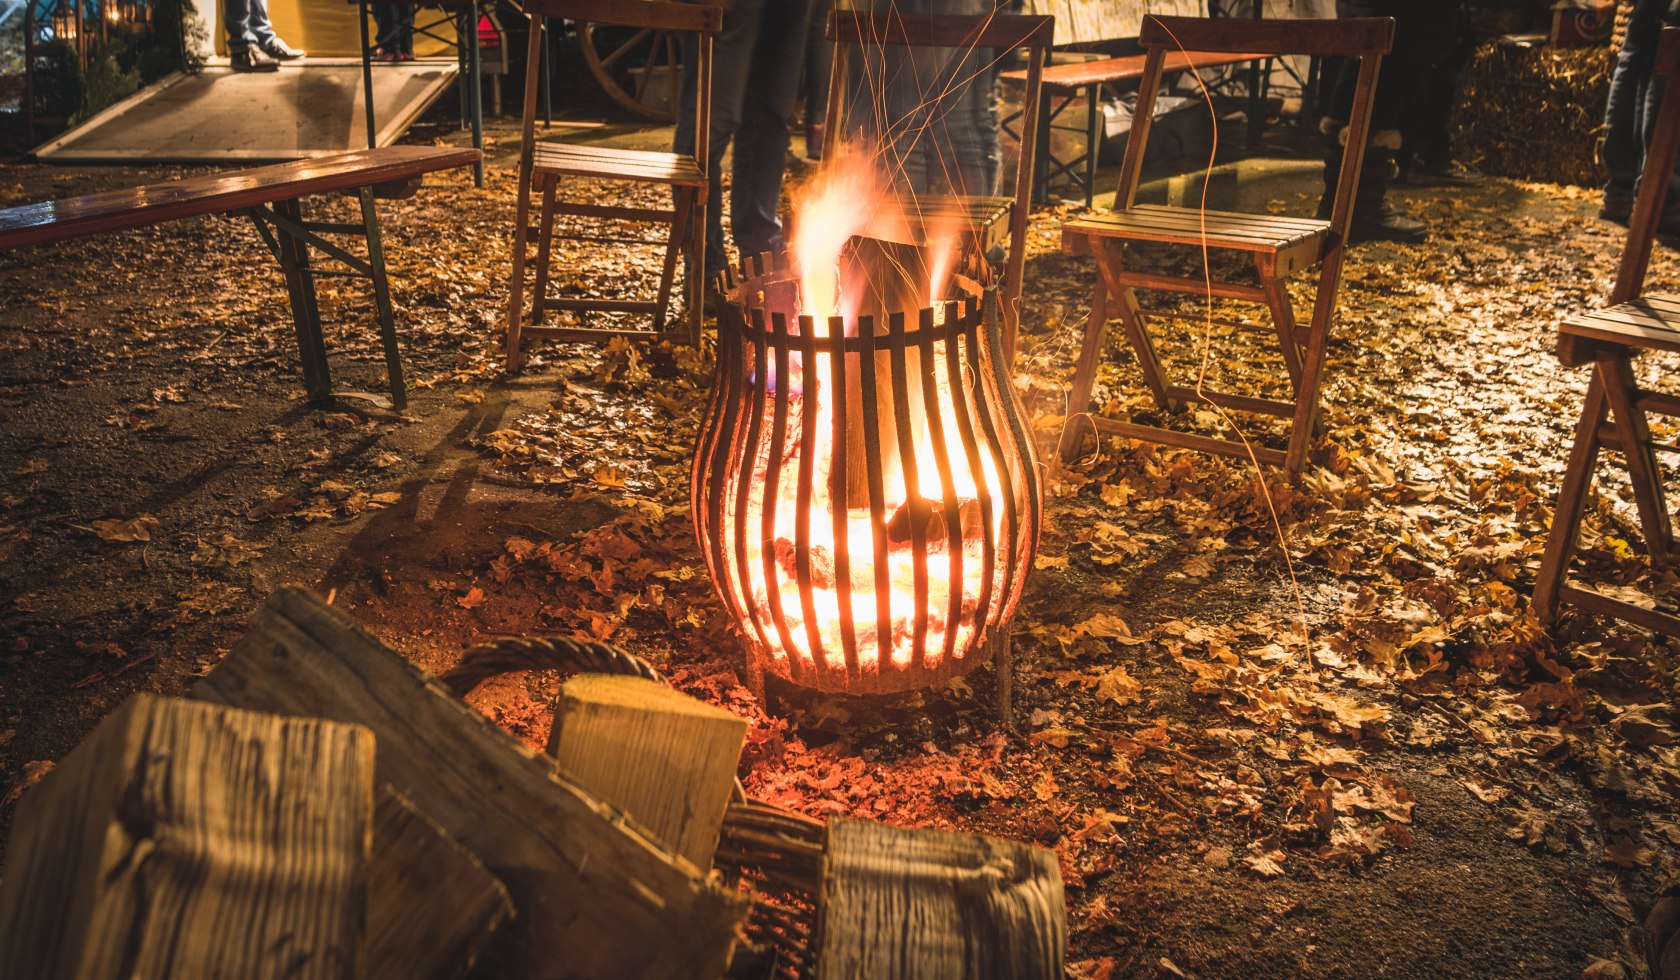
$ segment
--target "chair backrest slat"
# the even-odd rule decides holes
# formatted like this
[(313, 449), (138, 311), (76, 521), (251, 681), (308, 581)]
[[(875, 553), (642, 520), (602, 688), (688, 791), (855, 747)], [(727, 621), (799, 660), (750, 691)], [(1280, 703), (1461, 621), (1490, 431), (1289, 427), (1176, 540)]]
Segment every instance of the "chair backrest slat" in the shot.
[(721, 30), (722, 7), (712, 3), (681, 3), (668, 0), (534, 0), (525, 7), (526, 14), (646, 29), (699, 33), (716, 33)]
[(1666, 26), (1661, 32), (1654, 72), (1664, 88), (1651, 143), (1646, 153), (1621, 261), (1609, 301), (1612, 305), (1633, 300), (1641, 294), (1655, 237), (1663, 215), (1676, 160), (1680, 155), (1680, 88), (1674, 81), (1680, 74), (1680, 28)]
[(1246, 18), (1201, 18), (1151, 15), (1144, 18), (1138, 42), (1144, 47), (1227, 53), (1255, 53), (1355, 57), (1386, 54), (1391, 48), (1395, 28), (1392, 18), (1377, 18), (1257, 20)]

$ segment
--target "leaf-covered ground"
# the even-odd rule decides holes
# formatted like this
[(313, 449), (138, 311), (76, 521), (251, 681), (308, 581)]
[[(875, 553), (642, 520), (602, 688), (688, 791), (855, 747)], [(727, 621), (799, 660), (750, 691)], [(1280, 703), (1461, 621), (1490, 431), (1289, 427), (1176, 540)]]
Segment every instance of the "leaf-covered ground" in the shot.
[[(512, 164), (499, 141), (485, 190), (454, 174), (384, 211), (407, 362), (421, 386), (407, 415), (352, 398), (330, 413), (303, 410), (282, 291), (248, 227), (211, 219), (0, 256), (0, 406), (0, 760), (10, 803), (129, 691), (179, 691), (212, 665), (265, 593), (287, 580), (309, 583), (427, 667), (443, 668), (484, 634), (558, 632), (602, 637), (652, 659), (683, 688), (754, 719), (742, 775), (750, 795), (814, 815), (849, 814), (1034, 840), (1060, 855), (1078, 976), (1525, 976), (1642, 974), (1626, 937), (1660, 884), (1680, 871), (1680, 730), (1675, 649), (1626, 626), (1574, 615), (1543, 632), (1527, 604), (1584, 375), (1558, 367), (1551, 350), (1557, 314), (1603, 297), (1621, 241), (1581, 190), (1498, 181), (1473, 189), (1405, 188), (1399, 197), (1437, 229), (1427, 246), (1359, 246), (1347, 267), (1316, 464), (1298, 484), (1195, 453), (1107, 441), (1067, 466), (1054, 457), (1069, 381), (1093, 272), (1088, 261), (1056, 254), (1061, 208), (1035, 215), (1019, 378), (1049, 475), (1044, 544), (1016, 629), (1018, 742), (999, 733), (988, 668), (936, 690), (876, 700), (820, 696), (772, 685), (767, 707), (740, 686), (741, 648), (713, 596), (689, 528), (687, 467), (709, 377), (706, 353), (638, 345), (548, 348), (520, 380), (500, 379), (498, 342), (512, 209)], [(1620, 481), (1610, 479), (1590, 521), (1581, 570), (1608, 588), (1650, 587)], [(332, 283), (324, 301), (341, 386), (377, 392), (382, 381), (370, 305), (355, 285)], [(489, 684), (474, 701), (517, 735), (540, 745), (556, 679), (518, 676)], [(0, 169), (5, 204), (161, 178), (163, 171)], [(1317, 198), (1310, 169), (1253, 165), (1230, 188), (1255, 208), (1309, 214)], [(655, 256), (575, 246), (560, 251), (561, 285), (622, 287)], [(1213, 332), (1210, 378), (1276, 386), (1282, 366), (1243, 339)], [(1140, 379), (1116, 336), (1098, 389), (1102, 412), (1150, 411)], [(1192, 371), (1207, 330), (1192, 319), (1168, 348)], [(1680, 263), (1663, 247), (1651, 282), (1675, 286)], [(1204, 413), (1169, 421), (1213, 431), (1222, 421)], [(584, 134), (658, 144), (661, 132)]]

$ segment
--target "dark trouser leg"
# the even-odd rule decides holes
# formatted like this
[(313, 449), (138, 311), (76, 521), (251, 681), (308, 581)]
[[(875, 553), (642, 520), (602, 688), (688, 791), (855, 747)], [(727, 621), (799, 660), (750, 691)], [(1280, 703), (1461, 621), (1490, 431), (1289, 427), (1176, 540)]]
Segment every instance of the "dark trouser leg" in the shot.
[[(714, 40), (710, 119), (706, 159), (709, 184), (704, 277), (708, 280), (729, 265), (721, 227), (721, 161), (739, 126), (751, 63), (767, 0), (730, 0), (725, 10), (723, 29)], [(695, 126), (697, 44), (689, 37), (684, 46), (684, 75), (673, 142), (673, 153), (694, 153), (697, 145)]]
[(731, 202), (733, 239), (742, 256), (785, 249), (778, 208), (789, 140), (787, 121), (793, 110), (805, 48), (787, 40), (805, 36), (811, 0), (774, 0), (766, 5), (742, 102), (741, 121), (735, 137)]

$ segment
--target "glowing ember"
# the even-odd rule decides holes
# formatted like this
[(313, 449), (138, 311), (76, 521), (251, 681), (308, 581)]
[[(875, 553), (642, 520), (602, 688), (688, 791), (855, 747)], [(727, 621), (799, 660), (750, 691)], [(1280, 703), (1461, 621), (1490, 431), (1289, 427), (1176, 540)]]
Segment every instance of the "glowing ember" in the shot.
[[(957, 235), (928, 250), (853, 236), (861, 229), (908, 228), (880, 182), (853, 156), (808, 187), (798, 205), (793, 268), (752, 278), (734, 293), (750, 320), (720, 326), (719, 382), (695, 464), (695, 517), (714, 580), (773, 672), (824, 688), (888, 690), (935, 682), (972, 666), (971, 652), (1013, 613), (1037, 538), (1038, 491), (1027, 437), (1001, 366), (994, 362), (995, 325), (982, 322), (979, 286), (956, 275)], [(918, 309), (930, 293), (961, 299)]]

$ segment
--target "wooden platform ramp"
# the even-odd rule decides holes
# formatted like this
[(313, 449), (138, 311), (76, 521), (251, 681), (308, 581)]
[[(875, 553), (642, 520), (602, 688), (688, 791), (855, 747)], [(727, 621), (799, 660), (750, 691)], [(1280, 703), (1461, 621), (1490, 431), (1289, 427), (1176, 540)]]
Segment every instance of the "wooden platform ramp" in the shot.
[[(36, 157), (53, 163), (222, 162), (282, 161), (364, 148), (367, 140), (361, 95), (360, 62), (354, 58), (312, 58), (272, 73), (234, 74), (224, 59), (216, 59), (197, 76), (171, 75), (36, 149)], [(459, 73), (454, 57), (376, 66), (373, 75), (379, 146), (391, 145), (439, 97), (455, 98), (452, 85)]]

